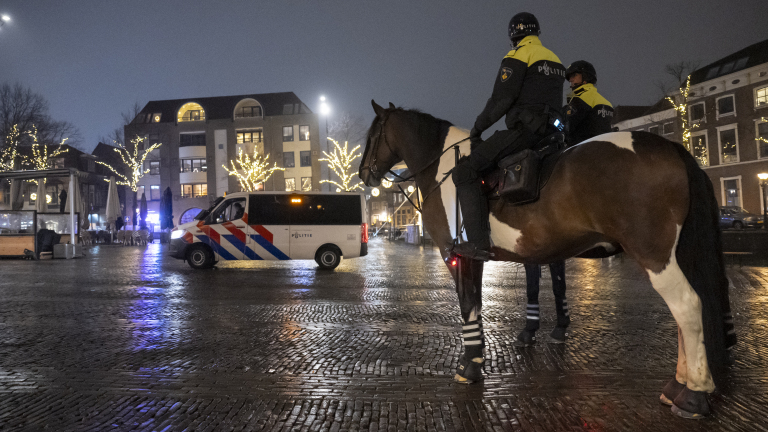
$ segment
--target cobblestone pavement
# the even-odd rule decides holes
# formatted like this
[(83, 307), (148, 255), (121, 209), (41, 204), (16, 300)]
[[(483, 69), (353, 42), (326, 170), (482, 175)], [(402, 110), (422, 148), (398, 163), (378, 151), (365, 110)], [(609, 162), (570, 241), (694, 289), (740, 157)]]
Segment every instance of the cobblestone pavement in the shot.
[[(222, 264), (210, 271), (197, 271), (167, 256), (164, 244), (144, 247), (94, 246), (83, 259), (46, 261), (0, 260), (0, 430), (139, 430), (143, 431), (296, 430), (405, 430), (662, 431), (768, 431), (768, 322), (768, 268), (729, 266), (732, 302), (740, 341), (728, 382), (711, 397), (714, 415), (703, 421), (682, 420), (658, 403), (659, 391), (675, 371), (677, 333), (672, 317), (637, 265), (628, 259), (570, 260), (567, 265), (568, 294), (573, 320), (566, 345), (539, 344), (521, 349), (513, 346), (514, 337), (524, 323), (524, 271), (518, 265), (491, 263), (486, 268), (483, 314), (488, 346), (485, 382), (469, 386), (454, 383), (452, 379), (461, 350), (460, 319), (454, 287), (436, 249), (373, 240), (368, 257), (345, 261), (333, 272), (318, 271), (314, 262), (239, 262)], [(554, 326), (554, 303), (547, 269), (542, 277), (542, 336)]]

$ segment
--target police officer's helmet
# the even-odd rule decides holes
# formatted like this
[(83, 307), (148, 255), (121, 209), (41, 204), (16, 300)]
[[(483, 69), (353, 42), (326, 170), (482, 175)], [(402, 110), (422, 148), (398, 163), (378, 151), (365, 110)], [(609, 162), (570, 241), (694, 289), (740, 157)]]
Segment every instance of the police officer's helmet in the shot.
[(530, 35), (539, 35), (541, 31), (540, 30), (539, 22), (533, 14), (525, 12), (522, 12), (515, 15), (510, 21), (508, 29), (511, 41), (516, 45), (523, 38)]
[(589, 62), (582, 60), (573, 62), (567, 69), (566, 72), (566, 79), (570, 79), (571, 76), (578, 73), (582, 75), (583, 80), (588, 83), (595, 84), (597, 80), (596, 71), (593, 65)]

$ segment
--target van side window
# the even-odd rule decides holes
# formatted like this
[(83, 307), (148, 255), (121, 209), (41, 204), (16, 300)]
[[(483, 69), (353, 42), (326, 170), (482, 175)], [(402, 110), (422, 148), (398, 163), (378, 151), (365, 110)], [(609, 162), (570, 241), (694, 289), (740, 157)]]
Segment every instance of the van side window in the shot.
[(362, 223), (361, 204), (359, 195), (301, 195), (301, 204), (291, 204), (291, 225), (358, 225)]
[(248, 224), (253, 225), (286, 225), (290, 224), (290, 220), (288, 200), (288, 195), (258, 194), (252, 194), (250, 196)]
[(237, 199), (228, 200), (218, 207), (211, 216), (209, 220), (211, 224), (220, 223), (240, 219), (244, 216), (245, 208), (245, 198), (235, 198)]

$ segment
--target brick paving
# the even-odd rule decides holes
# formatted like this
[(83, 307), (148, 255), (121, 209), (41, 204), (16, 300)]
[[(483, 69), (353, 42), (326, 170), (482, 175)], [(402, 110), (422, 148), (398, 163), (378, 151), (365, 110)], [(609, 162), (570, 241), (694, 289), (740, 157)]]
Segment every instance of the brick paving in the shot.
[[(711, 398), (715, 415), (703, 421), (680, 420), (658, 402), (659, 391), (675, 370), (677, 333), (670, 313), (636, 264), (629, 259), (571, 260), (567, 263), (568, 296), (573, 320), (566, 345), (538, 344), (529, 348), (515, 348), (512, 341), (524, 322), (524, 270), (518, 265), (491, 262), (486, 268), (483, 315), (487, 346), (486, 381), (468, 387), (452, 381), (461, 350), (460, 317), (453, 285), (436, 249), (372, 240), (368, 257), (346, 261), (334, 272), (319, 271), (313, 262), (241, 262), (221, 264), (211, 271), (197, 271), (167, 256), (164, 244), (141, 247), (93, 246), (83, 259), (46, 261), (0, 260), (0, 430), (41, 431), (215, 431), (266, 430), (327, 431), (355, 430), (418, 431), (466, 430), (595, 431), (768, 431), (768, 267), (728, 266), (732, 303), (740, 342), (729, 378)], [(547, 268), (542, 277), (542, 337), (554, 326), (554, 302)]]

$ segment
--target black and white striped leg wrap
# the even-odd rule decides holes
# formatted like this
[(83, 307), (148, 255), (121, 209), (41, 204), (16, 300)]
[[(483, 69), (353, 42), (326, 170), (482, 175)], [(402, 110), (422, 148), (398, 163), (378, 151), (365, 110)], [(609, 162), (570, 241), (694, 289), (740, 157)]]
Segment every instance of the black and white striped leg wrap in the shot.
[(526, 330), (531, 331), (535, 331), (539, 329), (540, 323), (540, 313), (538, 304), (534, 304), (528, 303), (526, 306)]
[(469, 358), (478, 357), (482, 357), (482, 351), (485, 345), (483, 332), (482, 321), (481, 317), (479, 317), (475, 320), (466, 322), (462, 327), (462, 336), (466, 354), (468, 354)]

